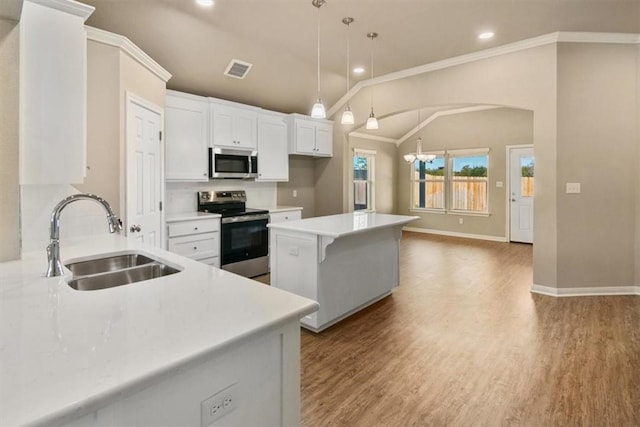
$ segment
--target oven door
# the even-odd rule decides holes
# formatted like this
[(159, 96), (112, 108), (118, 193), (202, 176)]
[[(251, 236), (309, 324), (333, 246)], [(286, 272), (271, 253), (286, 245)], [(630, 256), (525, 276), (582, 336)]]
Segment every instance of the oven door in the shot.
[(221, 264), (223, 265), (243, 261), (268, 255), (268, 215), (261, 214), (259, 215), (249, 215), (243, 216), (222, 218), (221, 225)]

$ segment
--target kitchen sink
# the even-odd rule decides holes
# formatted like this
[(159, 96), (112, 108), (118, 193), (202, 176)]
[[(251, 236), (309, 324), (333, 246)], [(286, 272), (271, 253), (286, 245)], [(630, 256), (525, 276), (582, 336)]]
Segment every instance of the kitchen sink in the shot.
[(155, 261), (154, 260), (144, 255), (135, 253), (127, 254), (116, 255), (83, 261), (76, 262), (65, 264), (66, 267), (72, 272), (74, 276), (82, 276), (112, 271), (147, 264)]
[(128, 253), (110, 255), (92, 259), (66, 263), (65, 266), (72, 272), (73, 276), (68, 285), (74, 289), (84, 291), (104, 289), (162, 277), (180, 272), (181, 268), (171, 266), (160, 260), (138, 253)]

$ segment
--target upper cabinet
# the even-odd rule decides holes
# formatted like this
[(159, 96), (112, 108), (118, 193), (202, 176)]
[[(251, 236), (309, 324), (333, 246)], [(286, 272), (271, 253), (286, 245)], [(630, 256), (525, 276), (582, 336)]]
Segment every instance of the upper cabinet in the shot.
[(291, 114), (289, 117), (289, 153), (292, 154), (331, 157), (333, 152), (333, 122), (327, 120), (315, 119), (299, 114)]
[(258, 136), (257, 140), (258, 148), (258, 177), (255, 181), (288, 181), (289, 170), (288, 163), (287, 128), (286, 119), (286, 115), (279, 113), (264, 111), (263, 109), (258, 116)]
[(165, 128), (166, 162), (165, 176), (167, 180), (182, 181), (208, 181), (208, 151), (209, 125), (209, 102), (207, 98), (169, 90), (166, 97), (165, 114)]
[(253, 151), (257, 150), (257, 121), (259, 108), (237, 104), (220, 100), (210, 99), (211, 135), (211, 146), (228, 148), (249, 150)]
[(54, 2), (25, 0), (22, 7), (20, 29), (20, 184), (81, 184), (85, 178), (86, 160), (87, 40), (84, 23), (95, 8), (73, 1), (61, 0)]

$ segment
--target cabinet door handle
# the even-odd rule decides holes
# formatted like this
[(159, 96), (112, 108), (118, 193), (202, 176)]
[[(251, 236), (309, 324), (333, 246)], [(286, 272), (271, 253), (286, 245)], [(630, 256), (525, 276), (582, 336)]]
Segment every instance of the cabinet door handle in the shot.
[(197, 250), (197, 246), (195, 246), (194, 245), (193, 250)]
[(193, 228), (195, 229), (193, 230), (196, 230), (197, 232), (198, 228), (197, 226)]

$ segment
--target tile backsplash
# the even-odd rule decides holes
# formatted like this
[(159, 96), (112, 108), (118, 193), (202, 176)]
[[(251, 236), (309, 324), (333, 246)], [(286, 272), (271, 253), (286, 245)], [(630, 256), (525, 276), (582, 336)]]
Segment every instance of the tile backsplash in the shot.
[(268, 208), (275, 207), (277, 203), (277, 183), (270, 183), (240, 180), (215, 180), (207, 182), (199, 183), (177, 182), (167, 182), (165, 203), (167, 215), (192, 212), (197, 210), (196, 192), (211, 190), (215, 191), (228, 190), (245, 190), (247, 195), (247, 207), (264, 208)]

